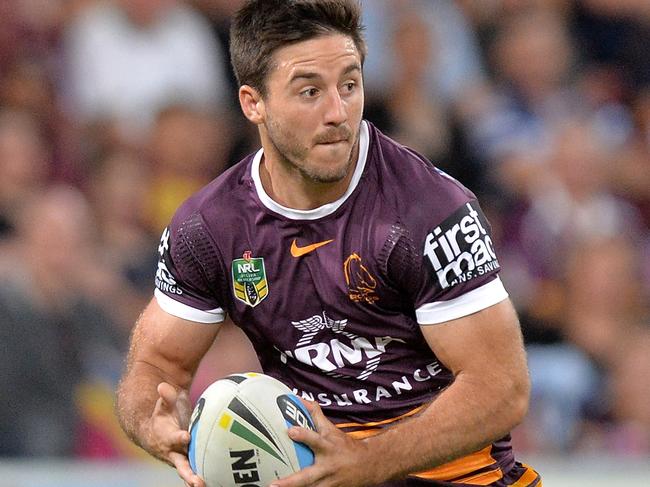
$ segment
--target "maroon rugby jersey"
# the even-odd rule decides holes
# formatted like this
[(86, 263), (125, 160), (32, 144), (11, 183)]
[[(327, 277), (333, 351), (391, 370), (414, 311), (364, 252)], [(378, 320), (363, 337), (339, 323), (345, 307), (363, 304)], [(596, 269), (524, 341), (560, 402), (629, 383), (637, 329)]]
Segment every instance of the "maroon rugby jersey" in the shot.
[[(303, 397), (318, 402), (328, 417), (348, 432), (361, 431), (378, 422), (386, 424), (429, 401), (453, 380), (452, 374), (435, 356), (421, 335), (420, 326), (430, 326), (471, 314), (503, 300), (508, 296), (498, 277), (499, 266), (490, 237), (489, 225), (472, 193), (414, 152), (386, 137), (368, 122), (361, 123), (359, 159), (349, 189), (339, 200), (313, 210), (294, 210), (279, 205), (266, 194), (258, 177), (262, 151), (245, 158), (184, 203), (161, 238), (155, 295), (161, 307), (170, 314), (201, 323), (219, 323), (228, 315), (250, 338), (265, 373), (276, 377)], [(508, 437), (489, 448), (483, 467), (494, 464), (507, 471), (514, 462)], [(477, 462), (467, 471), (476, 471)]]

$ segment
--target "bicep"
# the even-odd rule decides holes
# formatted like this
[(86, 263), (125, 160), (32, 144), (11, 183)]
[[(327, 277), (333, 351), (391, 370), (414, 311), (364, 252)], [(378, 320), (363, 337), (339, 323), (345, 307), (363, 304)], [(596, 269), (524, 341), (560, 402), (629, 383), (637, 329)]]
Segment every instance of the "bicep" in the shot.
[(527, 367), (520, 327), (515, 310), (508, 298), (498, 303), (473, 314), (443, 323), (421, 326), (422, 332), (428, 344), (441, 362), (457, 377), (462, 374), (472, 374), (487, 378), (493, 375), (507, 375), (519, 380), (527, 381)]
[(135, 327), (132, 335), (127, 368), (131, 371), (141, 368), (156, 370), (165, 381), (187, 388), (202, 358), (212, 344), (220, 328), (221, 324), (208, 324), (193, 322), (171, 315), (162, 309), (154, 297), (146, 308), (140, 317)]

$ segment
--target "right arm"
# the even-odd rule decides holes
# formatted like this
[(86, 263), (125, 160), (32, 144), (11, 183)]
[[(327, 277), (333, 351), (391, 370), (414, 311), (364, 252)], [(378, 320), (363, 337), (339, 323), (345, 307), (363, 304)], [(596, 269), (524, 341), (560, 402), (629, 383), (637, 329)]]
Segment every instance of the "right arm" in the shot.
[(187, 449), (190, 437), (187, 430), (191, 412), (189, 400), (189, 389), (195, 372), (201, 360), (212, 344), (220, 328), (220, 324), (206, 324), (189, 321), (176, 317), (162, 310), (154, 297), (141, 315), (132, 334), (126, 370), (117, 391), (117, 415), (122, 427), (129, 437), (150, 454), (175, 467), (187, 485), (202, 487), (203, 483), (190, 469), (187, 457)]

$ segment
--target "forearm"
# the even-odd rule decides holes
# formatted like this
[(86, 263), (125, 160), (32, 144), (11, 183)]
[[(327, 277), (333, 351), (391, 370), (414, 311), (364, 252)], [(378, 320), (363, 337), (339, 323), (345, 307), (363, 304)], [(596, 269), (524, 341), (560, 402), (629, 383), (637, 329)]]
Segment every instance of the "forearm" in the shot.
[(411, 473), (430, 469), (479, 450), (507, 434), (524, 417), (528, 401), (528, 385), (527, 378), (504, 385), (494, 386), (495, 382), (500, 383), (504, 378), (481, 379), (460, 373), (452, 385), (439, 395), (422, 414), (388, 429), (384, 433), (364, 440), (369, 463), (378, 483), (389, 479), (402, 478)]
[(133, 442), (147, 450), (146, 425), (151, 415), (158, 397), (156, 388), (159, 383), (163, 381), (162, 375), (153, 368), (142, 366), (131, 366), (121, 381), (117, 391), (116, 404), (116, 411), (121, 427)]
[(157, 456), (150, 437), (150, 422), (155, 405), (159, 397), (157, 390), (158, 385), (162, 382), (167, 382), (179, 390), (187, 392), (189, 385), (175, 383), (169, 376), (156, 367), (141, 362), (131, 365), (125, 374), (117, 390), (116, 410), (119, 421), (122, 428), (132, 441), (147, 451)]
[[(132, 334), (126, 370), (117, 391), (116, 412), (122, 427), (128, 436), (147, 451), (160, 458), (164, 459), (166, 447), (159, 445), (161, 430), (157, 428), (157, 435), (152, 435), (151, 429), (154, 416), (158, 417), (157, 424), (166, 424), (164, 434), (170, 434), (176, 438), (176, 432), (188, 428), (190, 409), (188, 392), (195, 371), (203, 355), (215, 338), (218, 328), (186, 321), (168, 314), (161, 309), (154, 298), (138, 320)], [(160, 387), (166, 390), (172, 404), (161, 404)]]

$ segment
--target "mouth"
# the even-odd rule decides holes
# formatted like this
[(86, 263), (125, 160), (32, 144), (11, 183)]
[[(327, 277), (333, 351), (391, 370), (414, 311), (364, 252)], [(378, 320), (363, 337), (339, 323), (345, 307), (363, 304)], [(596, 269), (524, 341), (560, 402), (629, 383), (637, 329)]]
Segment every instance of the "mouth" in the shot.
[(316, 145), (333, 146), (340, 144), (345, 144), (349, 142), (352, 135), (349, 130), (345, 130), (333, 130), (323, 133), (316, 137), (315, 141)]
[(335, 145), (349, 142), (347, 137), (345, 138), (340, 138), (322, 141), (318, 141), (318, 145)]
[(323, 142), (319, 144), (321, 145), (334, 145), (343, 143), (348, 141), (345, 139), (341, 140), (327, 142)]

